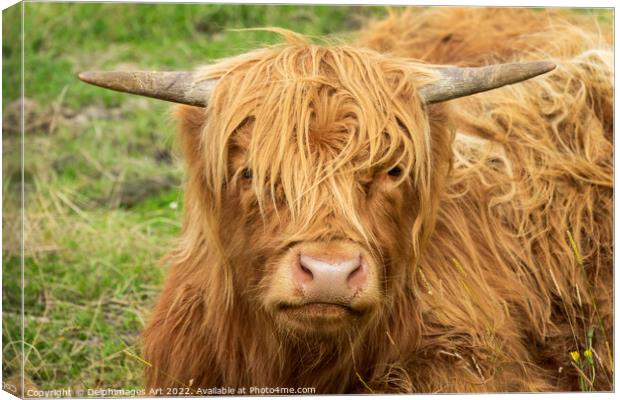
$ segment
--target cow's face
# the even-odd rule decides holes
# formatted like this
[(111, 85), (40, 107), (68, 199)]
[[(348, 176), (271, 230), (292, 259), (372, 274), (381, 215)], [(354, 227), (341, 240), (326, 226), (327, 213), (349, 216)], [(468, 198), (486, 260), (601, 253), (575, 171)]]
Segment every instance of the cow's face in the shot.
[(556, 64), (545, 62), (493, 65), (482, 68), (435, 68), (357, 48), (315, 46), (290, 31), (277, 31), (287, 38), (289, 45), (255, 51), (209, 66), (199, 72), (88, 72), (80, 74), (80, 79), (100, 86), (196, 106), (208, 105), (206, 114), (195, 108), (181, 114), (181, 134), (190, 171), (184, 240), (190, 250), (180, 253), (201, 261), (210, 254), (212, 264), (224, 267), (205, 270), (205, 279), (224, 289), (224, 304), (230, 304), (232, 293), (249, 305), (265, 310), (288, 335), (293, 332), (327, 334), (357, 328), (383, 308), (411, 282), (411, 272), (431, 234), (442, 185), (450, 166), (452, 130), (446, 120), (443, 106), (437, 103), (518, 82), (552, 70)]
[[(418, 210), (413, 180), (407, 173), (406, 162), (401, 159), (403, 149), (385, 157), (385, 162), (375, 165), (369, 162), (369, 144), (365, 143), (353, 152), (354, 158), (337, 167), (338, 158), (347, 152), (346, 146), (355, 140), (356, 128), (339, 132), (342, 122), (336, 118), (324, 131), (310, 131), (308, 136), (311, 141), (309, 152), (290, 144), (291, 138), (280, 137), (272, 143), (277, 147), (286, 147), (281, 157), (265, 149), (271, 148), (259, 136), (273, 132), (253, 129), (253, 121), (237, 131), (232, 141), (229, 165), (230, 183), (226, 193), (224, 222), (231, 225), (221, 227), (223, 239), (232, 238), (227, 246), (234, 247), (232, 265), (236, 272), (237, 287), (244, 287), (247, 294), (256, 297), (263, 306), (282, 325), (304, 331), (332, 332), (362, 322), (381, 306), (392, 279), (402, 276), (411, 261), (411, 232)], [(390, 145), (387, 138), (378, 151), (386, 152)], [(252, 148), (252, 140), (259, 142)], [(357, 126), (354, 118), (349, 122)]]
[[(256, 65), (221, 79), (208, 112), (204, 135), (207, 182), (215, 191), (211, 200), (216, 203), (219, 215), (213, 224), (232, 270), (236, 294), (252, 304), (259, 304), (285, 333), (330, 335), (349, 329), (359, 329), (387, 304), (395, 287), (410, 279), (420, 242), (431, 214), (433, 147), (428, 118), (416, 98), (414, 86), (403, 71), (395, 67), (391, 70), (378, 60), (357, 60), (345, 51), (337, 53), (317, 50), (315, 56), (296, 54), (294, 46), (286, 58), (281, 52), (275, 60)], [(268, 82), (258, 79), (265, 76), (272, 77)], [(362, 83), (374, 78), (374, 84)]]

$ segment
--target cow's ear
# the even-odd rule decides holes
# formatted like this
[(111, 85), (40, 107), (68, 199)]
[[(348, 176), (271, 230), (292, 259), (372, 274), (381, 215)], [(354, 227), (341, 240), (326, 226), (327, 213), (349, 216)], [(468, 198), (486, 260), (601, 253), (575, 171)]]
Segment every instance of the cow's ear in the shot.
[(201, 138), (206, 119), (206, 109), (203, 107), (197, 107), (185, 105), (179, 105), (174, 107), (174, 113), (177, 119), (178, 133), (178, 138), (183, 150), (184, 156), (189, 166), (196, 165), (200, 162), (201, 156)]

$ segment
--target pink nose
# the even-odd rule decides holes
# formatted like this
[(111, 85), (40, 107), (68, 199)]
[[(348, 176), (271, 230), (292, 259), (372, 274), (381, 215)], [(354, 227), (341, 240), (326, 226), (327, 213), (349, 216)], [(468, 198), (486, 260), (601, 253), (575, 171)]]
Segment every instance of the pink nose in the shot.
[(321, 259), (302, 253), (293, 265), (293, 278), (296, 284), (301, 287), (305, 295), (309, 300), (330, 302), (347, 301), (351, 299), (359, 289), (363, 288), (366, 284), (368, 279), (368, 267), (360, 255), (346, 259)]

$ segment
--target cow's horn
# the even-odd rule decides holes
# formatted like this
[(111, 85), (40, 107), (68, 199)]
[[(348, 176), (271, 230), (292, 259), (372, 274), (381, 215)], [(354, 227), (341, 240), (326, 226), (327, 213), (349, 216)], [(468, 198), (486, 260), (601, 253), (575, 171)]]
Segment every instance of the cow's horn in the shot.
[(171, 72), (157, 71), (134, 71), (130, 72), (112, 71), (89, 71), (78, 74), (79, 79), (87, 83), (114, 90), (168, 101), (196, 106), (205, 107), (210, 94), (217, 80), (209, 80), (195, 81), (194, 73), (186, 71)]
[(435, 69), (441, 74), (440, 80), (424, 86), (419, 89), (419, 96), (425, 104), (431, 104), (466, 96), (520, 82), (553, 70), (556, 66), (553, 62), (545, 61), (532, 62), (501, 64), (479, 67), (466, 68), (452, 67), (439, 68)]

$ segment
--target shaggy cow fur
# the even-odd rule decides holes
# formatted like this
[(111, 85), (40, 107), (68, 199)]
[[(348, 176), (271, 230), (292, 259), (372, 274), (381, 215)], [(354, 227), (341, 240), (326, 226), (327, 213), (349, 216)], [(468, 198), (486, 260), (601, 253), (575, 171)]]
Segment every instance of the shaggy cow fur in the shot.
[[(311, 44), (296, 34), (281, 31), (289, 43), (241, 55), (204, 68), (204, 78), (220, 78), (207, 109), (179, 106), (180, 135), (189, 171), (185, 201), (185, 223), (180, 243), (169, 259), (173, 265), (143, 338), (148, 387), (315, 387), (319, 393), (612, 390), (612, 191), (613, 72), (611, 46), (592, 26), (555, 13), (504, 9), (445, 9), (402, 13), (370, 26), (355, 46)], [(280, 283), (272, 281), (273, 266), (286, 248), (299, 241), (324, 241), (343, 238), (363, 245), (381, 267), (381, 289), (369, 321), (333, 335), (297, 332), (280, 326), (268, 309), (266, 297)], [(434, 78), (429, 68), (411, 58), (429, 63), (469, 66), (525, 60), (552, 60), (559, 65), (555, 71), (525, 82), (446, 103), (423, 107), (415, 89)], [(403, 172), (398, 178), (385, 173), (397, 164)]]

